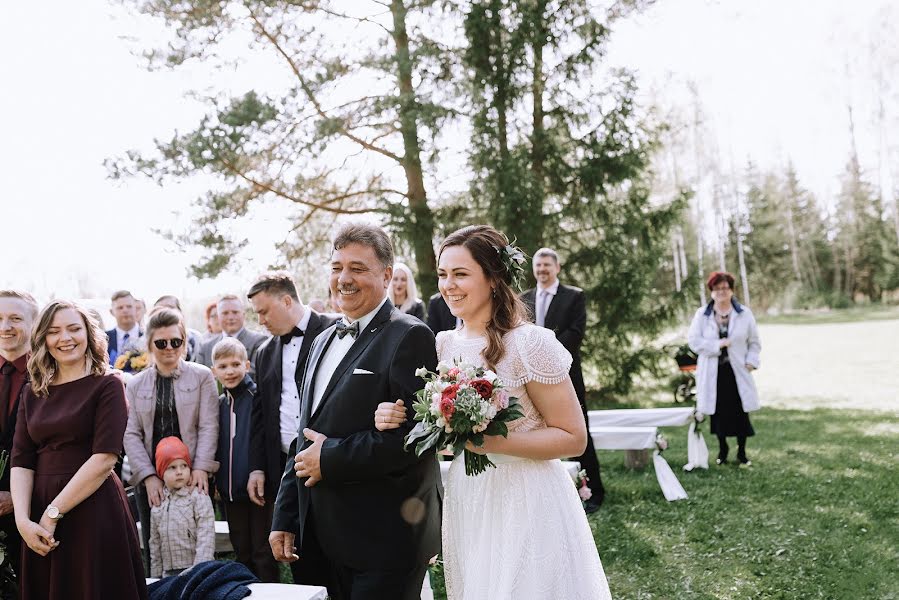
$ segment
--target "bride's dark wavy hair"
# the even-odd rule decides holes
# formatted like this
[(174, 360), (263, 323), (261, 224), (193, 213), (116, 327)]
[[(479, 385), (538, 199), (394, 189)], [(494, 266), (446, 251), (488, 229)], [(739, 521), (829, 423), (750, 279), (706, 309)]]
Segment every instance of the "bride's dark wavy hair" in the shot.
[(496, 370), (496, 364), (504, 357), (506, 351), (503, 336), (516, 327), (527, 321), (527, 309), (512, 287), (514, 276), (501, 257), (509, 243), (508, 238), (501, 232), (490, 226), (484, 225), (471, 225), (455, 231), (444, 240), (439, 249), (438, 258), (447, 247), (464, 246), (482, 269), (493, 291), (492, 298), (492, 313), (486, 329), (488, 343), (482, 354), (489, 369)]

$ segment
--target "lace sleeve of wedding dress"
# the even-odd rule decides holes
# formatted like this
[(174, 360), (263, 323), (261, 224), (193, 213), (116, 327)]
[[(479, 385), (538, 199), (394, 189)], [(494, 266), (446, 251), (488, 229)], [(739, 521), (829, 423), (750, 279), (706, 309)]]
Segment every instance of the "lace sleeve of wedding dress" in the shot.
[(514, 381), (506, 383), (511, 387), (521, 386), (531, 381), (547, 384), (556, 384), (561, 382), (568, 376), (572, 363), (572, 356), (557, 339), (551, 330), (527, 323), (509, 333), (514, 351), (509, 355), (511, 373), (522, 374)]
[(443, 350), (447, 343), (449, 337), (451, 333), (450, 331), (441, 331), (436, 334), (435, 339), (435, 344), (438, 360), (443, 361)]

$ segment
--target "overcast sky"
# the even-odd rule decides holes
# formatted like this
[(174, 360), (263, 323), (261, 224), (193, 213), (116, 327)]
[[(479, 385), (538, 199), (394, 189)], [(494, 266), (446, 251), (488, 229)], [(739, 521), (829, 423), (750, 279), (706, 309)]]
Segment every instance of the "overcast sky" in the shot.
[[(198, 282), (186, 276), (192, 258), (152, 231), (171, 228), (203, 191), (202, 182), (161, 187), (142, 180), (108, 181), (103, 161), (130, 148), (148, 148), (153, 139), (193, 127), (204, 113), (201, 106), (183, 94), (197, 84), (240, 89), (250, 76), (270, 76), (257, 68), (238, 73), (221, 73), (210, 79), (200, 72), (148, 73), (128, 50), (136, 47), (133, 39), (152, 41), (159, 29), (144, 18), (129, 15), (103, 0), (8, 2), (0, 18), (0, 113), (5, 117), (0, 143), (2, 225), (5, 263), (0, 272), (0, 287), (26, 287), (42, 298), (73, 295), (85, 287), (101, 297), (123, 286), (148, 299), (170, 292), (191, 300), (240, 289), (275, 256), (272, 245), (283, 238), (283, 223), (273, 216), (257, 220), (252, 262), (218, 280)], [(748, 157), (767, 167), (793, 160), (804, 183), (822, 197), (833, 194), (848, 154), (847, 100), (857, 104), (860, 153), (864, 164), (876, 169), (878, 148), (872, 116), (873, 85), (857, 74), (846, 77), (846, 65), (866, 62), (868, 32), (877, 26), (886, 0), (755, 0), (751, 2), (696, 0), (660, 0), (655, 8), (618, 26), (608, 61), (637, 69), (646, 88), (670, 82), (696, 81), (722, 150), (742, 165)], [(683, 93), (683, 86), (671, 85), (671, 94)]]

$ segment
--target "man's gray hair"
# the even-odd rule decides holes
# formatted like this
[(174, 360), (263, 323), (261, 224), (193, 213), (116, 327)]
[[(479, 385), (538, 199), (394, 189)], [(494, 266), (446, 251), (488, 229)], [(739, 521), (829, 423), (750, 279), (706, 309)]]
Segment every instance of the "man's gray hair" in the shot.
[(372, 248), (380, 263), (386, 268), (391, 267), (394, 263), (394, 252), (392, 244), (386, 232), (380, 226), (362, 223), (347, 223), (340, 227), (333, 241), (333, 249), (338, 250), (355, 243)]
[(536, 259), (539, 257), (548, 257), (552, 258), (557, 265), (560, 264), (560, 261), (557, 253), (552, 249), (544, 247), (535, 252), (533, 258)]

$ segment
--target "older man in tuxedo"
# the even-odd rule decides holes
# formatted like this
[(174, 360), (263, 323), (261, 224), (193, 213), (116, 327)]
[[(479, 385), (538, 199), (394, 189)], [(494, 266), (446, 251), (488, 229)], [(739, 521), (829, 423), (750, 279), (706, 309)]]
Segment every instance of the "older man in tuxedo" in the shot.
[[(332, 600), (419, 599), (428, 561), (440, 551), (440, 470), (432, 452), (419, 457), (403, 450), (404, 438), (414, 425), (412, 407), (415, 392), (423, 387), (423, 381), (414, 374), (419, 367), (436, 368), (434, 333), (420, 320), (394, 308), (387, 296), (394, 260), (392, 246), (384, 230), (372, 225), (348, 224), (338, 232), (333, 242), (330, 288), (344, 317), (316, 337), (304, 372), (298, 450), (293, 464), (285, 469), (278, 494), (270, 542), (276, 559), (287, 562), (300, 561), (314, 578), (305, 582), (326, 585)], [(409, 420), (398, 429), (380, 432), (372, 426), (377, 405), (404, 398)]]
[[(275, 271), (262, 274), (252, 285), (247, 295), (258, 316), (259, 321), (273, 336), (259, 348), (256, 358), (256, 379), (258, 392), (253, 405), (251, 421), (248, 494), (251, 502), (260, 508), (260, 517), (266, 520), (266, 532), (271, 529), (272, 515), (281, 476), (288, 461), (288, 452), (296, 438), (299, 424), (301, 377), (313, 341), (317, 335), (336, 321), (336, 315), (319, 314), (302, 303), (291, 275), (286, 272)], [(301, 584), (307, 578), (300, 567), (303, 563), (293, 563), (294, 581)]]
[[(557, 338), (572, 356), (573, 360), (569, 373), (589, 429), (585, 399), (586, 391), (581, 366), (580, 348), (585, 334), (586, 324), (586, 305), (584, 292), (579, 288), (561, 284), (558, 278), (561, 268), (557, 252), (548, 248), (542, 248), (534, 254), (532, 266), (538, 286), (522, 293), (522, 299), (529, 308), (537, 325), (553, 330)], [(600, 468), (592, 438), (588, 434), (588, 443), (584, 454), (577, 459), (586, 471), (593, 497), (584, 504), (588, 514), (597, 511), (604, 498), (604, 487), (601, 480)]]

